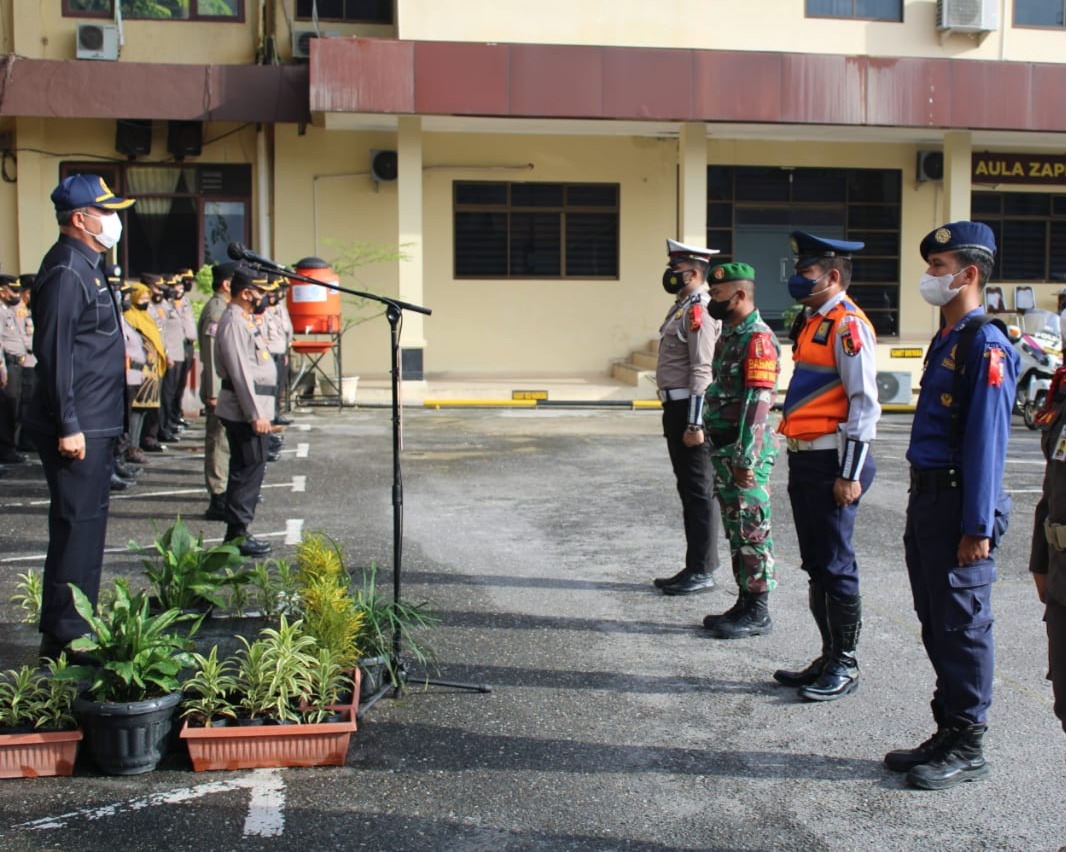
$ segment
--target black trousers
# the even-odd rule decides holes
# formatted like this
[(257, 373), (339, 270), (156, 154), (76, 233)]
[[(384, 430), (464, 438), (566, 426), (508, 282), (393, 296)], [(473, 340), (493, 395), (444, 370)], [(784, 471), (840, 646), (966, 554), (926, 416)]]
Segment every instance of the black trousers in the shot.
[(259, 434), (254, 431), (251, 423), (220, 418), (226, 431), (230, 452), (225, 511), (227, 527), (226, 539), (246, 536), (255, 515), (255, 511), (267, 463), (268, 444), (269, 434)]
[(14, 451), (16, 442), (16, 430), (19, 419), (21, 400), (21, 390), (23, 367), (13, 358), (5, 358), (8, 378), (6, 385), (0, 393), (0, 454), (6, 454)]
[(108, 515), (114, 438), (86, 438), (86, 457), (79, 461), (59, 456), (57, 436), (31, 433), (27, 436), (36, 444), (50, 492), (49, 539), (44, 569), (42, 609), (39, 630), (65, 643), (87, 632), (88, 627), (75, 610), (68, 584), (77, 585), (95, 606), (99, 590)]
[(718, 569), (718, 539), (722, 526), (720, 506), (714, 495), (714, 477), (709, 445), (706, 441), (701, 445), (691, 448), (684, 446), (683, 439), (687, 424), (689, 402), (684, 400), (663, 403), (663, 428), (682, 506), (686, 545), (685, 569), (694, 573), (710, 573)]
[(1048, 677), (1052, 683), (1054, 698), (1054, 711), (1066, 732), (1066, 606), (1049, 599), (1046, 605), (1045, 619), (1049, 643), (1049, 672)]
[[(21, 418), (21, 413), (26, 411), (31, 400), (37, 384), (36, 368), (23, 366), (21, 370), (21, 384), (19, 412)], [(16, 445), (19, 450), (31, 450), (32, 446), (19, 422), (17, 426), (17, 438)]]
[(184, 362), (174, 362), (173, 366), (167, 370), (162, 379), (161, 388), (159, 416), (160, 422), (160, 430), (168, 432), (173, 431), (181, 412), (175, 409), (175, 396), (181, 393), (183, 386), (181, 382)]

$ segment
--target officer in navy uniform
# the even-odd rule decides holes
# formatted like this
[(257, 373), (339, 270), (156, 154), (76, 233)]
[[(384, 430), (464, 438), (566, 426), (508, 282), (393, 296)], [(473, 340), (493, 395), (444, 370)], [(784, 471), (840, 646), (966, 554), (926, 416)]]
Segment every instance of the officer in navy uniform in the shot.
[(1019, 361), (999, 321), (987, 322), (980, 298), (993, 268), (996, 247), (992, 231), (983, 223), (960, 221), (939, 227), (924, 238), (919, 249), (928, 266), (919, 288), (925, 301), (940, 308), (944, 327), (931, 340), (915, 412), (907, 456), (912, 470), (904, 539), (907, 568), (924, 646), (935, 671), (936, 683), (931, 706), (937, 729), (933, 736), (915, 748), (893, 751), (884, 756), (887, 769), (906, 773), (909, 785), (925, 789), (942, 789), (986, 777), (988, 770), (982, 750), (993, 686), (993, 623), (991, 592), (996, 573), (994, 550), (1009, 517), (1009, 499), (1003, 491), (1003, 475)]
[(860, 500), (871, 486), (877, 470), (870, 449), (881, 412), (877, 397), (875, 333), (863, 310), (846, 294), (852, 278), (852, 254), (865, 247), (861, 242), (827, 239), (797, 230), (790, 235), (796, 273), (787, 281), (790, 295), (804, 306), (792, 328), (794, 371), (784, 402), (784, 417), (779, 429), (787, 438), (789, 478), (788, 488), (803, 568), (808, 576), (808, 604), (822, 640), (821, 653), (806, 668), (796, 671), (780, 669), (773, 674), (776, 681), (797, 688), (799, 697), (809, 701), (832, 701), (856, 691), (859, 681), (857, 649), (861, 625), (861, 602), (858, 565), (852, 541)]
[(221, 384), (215, 412), (225, 427), (230, 450), (229, 468), (225, 501), (226, 529), (225, 540), (242, 539), (240, 550), (243, 555), (257, 557), (271, 553), (271, 544), (250, 535), (248, 530), (253, 520), (266, 467), (274, 410), (276, 367), (255, 317), (266, 307), (267, 278), (242, 265), (233, 274), (230, 286), (231, 299), (216, 329), (214, 353)]
[(705, 439), (703, 420), (704, 394), (713, 379), (712, 364), (721, 323), (707, 315), (709, 292), (706, 276), (714, 250), (690, 246), (667, 239), (669, 265), (663, 276), (663, 288), (676, 299), (661, 327), (656, 379), (663, 412), (663, 429), (682, 504), (684, 527), (687, 545), (685, 567), (675, 575), (654, 579), (654, 585), (667, 595), (685, 595), (711, 590), (715, 584), (713, 573), (718, 567), (718, 531), (722, 527), (721, 511), (714, 494), (714, 477), (709, 444)]
[(108, 515), (114, 441), (124, 430), (125, 392), (125, 351), (118, 308), (104, 274), (103, 257), (120, 239), (123, 227), (116, 211), (130, 207), (134, 200), (116, 197), (99, 176), (80, 174), (66, 178), (51, 195), (60, 229), (59, 241), (46, 253), (37, 275), (31, 299), (38, 384), (24, 418), (24, 428), (39, 454), (50, 492), (48, 552), (45, 560), (40, 624), (42, 657), (55, 657), (74, 639), (86, 633), (87, 625), (74, 608), (68, 583), (78, 586), (95, 606), (98, 595)]

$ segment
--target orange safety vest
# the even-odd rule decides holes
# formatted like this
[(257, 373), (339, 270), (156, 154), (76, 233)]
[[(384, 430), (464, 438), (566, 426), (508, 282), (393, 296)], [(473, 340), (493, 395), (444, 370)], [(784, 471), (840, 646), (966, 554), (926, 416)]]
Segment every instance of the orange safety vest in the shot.
[[(798, 440), (812, 440), (835, 431), (848, 418), (849, 402), (836, 365), (835, 337), (842, 322), (862, 321), (873, 332), (872, 326), (862, 310), (845, 297), (824, 316), (815, 312), (800, 330), (794, 349), (794, 373), (788, 388), (784, 405), (784, 417), (778, 429), (782, 434)], [(856, 333), (851, 339), (854, 346), (862, 347)]]

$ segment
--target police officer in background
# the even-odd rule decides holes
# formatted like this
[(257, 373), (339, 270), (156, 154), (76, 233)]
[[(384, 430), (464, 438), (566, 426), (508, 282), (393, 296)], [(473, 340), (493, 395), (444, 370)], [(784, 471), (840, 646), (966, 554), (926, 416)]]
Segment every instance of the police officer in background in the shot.
[(709, 316), (724, 323), (713, 362), (714, 378), (706, 393), (705, 422), (715, 479), (715, 487), (730, 545), (733, 574), (738, 586), (738, 601), (725, 613), (707, 616), (702, 623), (716, 638), (731, 639), (770, 633), (772, 626), (768, 611), (768, 594), (777, 584), (771, 532), (771, 505), (769, 480), (778, 447), (776, 435), (769, 422), (779, 374), (779, 349), (775, 334), (762, 319), (755, 305), (755, 271), (749, 264), (736, 262), (718, 265), (710, 271)]
[(704, 394), (712, 379), (712, 361), (721, 323), (707, 315), (706, 308), (709, 299), (706, 274), (715, 250), (690, 246), (667, 239), (669, 265), (663, 276), (663, 288), (676, 299), (661, 327), (656, 380), (663, 411), (663, 428), (682, 506), (687, 549), (684, 569), (672, 576), (654, 579), (654, 585), (668, 595), (685, 595), (714, 589), (713, 573), (718, 567), (717, 544), (721, 515), (714, 497), (713, 477), (708, 444), (704, 438), (703, 416)]
[(160, 426), (158, 437), (162, 443), (180, 442), (179, 433), (183, 427), (181, 404), (184, 389), (183, 380), (187, 373), (185, 337), (188, 330), (182, 307), (184, 287), (179, 276), (174, 276), (163, 285), (164, 300), (161, 304), (163, 311), (163, 335), (168, 357), (168, 369), (163, 379), (160, 413)]
[(1046, 465), (1041, 498), (1035, 510), (1029, 568), (1035, 582), (1038, 598), (1045, 605), (1044, 618), (1048, 639), (1049, 680), (1051, 680), (1055, 699), (1054, 711), (1066, 731), (1066, 416), (1066, 367), (1060, 367), (1055, 374), (1044, 406), (1035, 418), (1038, 428), (1042, 430), (1041, 443)]
[(931, 706), (938, 731), (916, 748), (893, 751), (884, 756), (887, 769), (906, 773), (909, 785), (925, 789), (943, 789), (985, 777), (988, 771), (982, 749), (993, 685), (993, 621), (990, 593), (996, 574), (993, 552), (1009, 516), (1009, 497), (1001, 490), (1019, 360), (999, 322), (985, 316), (980, 297), (993, 269), (996, 247), (992, 231), (982, 223), (962, 221), (941, 226), (922, 239), (919, 250), (928, 267), (920, 283), (920, 293), (929, 304), (940, 307), (944, 328), (930, 341), (907, 454), (912, 473), (904, 539), (908, 572), (923, 642), (937, 678)]
[(270, 544), (249, 534), (265, 471), (274, 410), (276, 369), (255, 317), (266, 308), (267, 279), (247, 267), (239, 266), (233, 274), (230, 287), (231, 300), (217, 327), (214, 352), (221, 385), (215, 412), (222, 422), (229, 442), (230, 456), (225, 505), (226, 525), (225, 540), (243, 539), (239, 549), (243, 555), (256, 557), (269, 554), (272, 549)]
[[(32, 290), (36, 278), (36, 274), (21, 274), (19, 278), (21, 302), (16, 308), (16, 316), (19, 323), (25, 348), (27, 353), (24, 360), (21, 381), (20, 413), (25, 413), (36, 386), (36, 366), (37, 360), (33, 352), (33, 336), (34, 328), (29, 303)], [(33, 451), (20, 422), (16, 443), (16, 449), (21, 452)]]
[(210, 504), (204, 514), (204, 520), (225, 521), (225, 495), (229, 463), (229, 447), (224, 427), (216, 412), (221, 380), (218, 371), (214, 348), (218, 326), (230, 301), (230, 285), (237, 263), (227, 262), (213, 266), (212, 295), (202, 310), (197, 330), (202, 370), (200, 381), (200, 397), (205, 409), (205, 441), (204, 476)]
[(268, 293), (268, 306), (265, 318), (269, 347), (276, 364), (278, 375), (276, 401), (276, 414), (274, 423), (278, 425), (289, 425), (292, 421), (281, 414), (283, 399), (287, 398), (289, 367), (289, 350), (294, 337), (294, 331), (284, 299), (288, 281), (281, 275), (270, 275), (271, 283), (277, 283), (277, 288)]
[(26, 457), (16, 449), (16, 434), (20, 420), (22, 377), (27, 350), (17, 312), (21, 304), (20, 285), (18, 277), (0, 273), (0, 346), (6, 369), (6, 381), (0, 382), (0, 464), (20, 464), (26, 461)]
[[(149, 306), (147, 310), (148, 316), (157, 327), (166, 348), (166, 323), (167, 309), (163, 277), (154, 273), (142, 273), (139, 282), (148, 287), (150, 294)], [(167, 432), (163, 427), (163, 391), (161, 383), (159, 405), (145, 410), (140, 449), (145, 452), (160, 453), (166, 449), (160, 442), (160, 432)], [(174, 365), (168, 349), (165, 359), (159, 366), (163, 382)]]
[(856, 654), (861, 624), (861, 603), (858, 568), (852, 541), (859, 502), (872, 484), (876, 469), (870, 450), (880, 413), (876, 382), (875, 332), (863, 311), (846, 294), (852, 275), (852, 254), (865, 246), (860, 242), (825, 239), (797, 230), (790, 235), (796, 273), (788, 281), (789, 294), (804, 307), (792, 327), (794, 371), (784, 402), (784, 417), (779, 429), (787, 438), (789, 476), (788, 489), (804, 572), (808, 573), (808, 603), (822, 639), (821, 653), (804, 670), (776, 670), (774, 680), (797, 688), (801, 698), (826, 702), (848, 695), (858, 687), (859, 671)]
[(79, 587), (94, 606), (98, 595), (108, 515), (114, 440), (123, 432), (125, 400), (125, 351), (117, 307), (106, 280), (102, 262), (104, 254), (117, 244), (123, 229), (117, 211), (133, 205), (133, 200), (116, 197), (99, 176), (80, 174), (67, 177), (51, 194), (60, 230), (59, 239), (42, 259), (31, 301), (35, 332), (38, 384), (23, 423), (39, 454), (50, 492), (48, 551), (45, 559), (40, 624), (42, 657), (56, 657), (71, 640), (84, 634), (88, 626), (74, 609), (69, 583)]

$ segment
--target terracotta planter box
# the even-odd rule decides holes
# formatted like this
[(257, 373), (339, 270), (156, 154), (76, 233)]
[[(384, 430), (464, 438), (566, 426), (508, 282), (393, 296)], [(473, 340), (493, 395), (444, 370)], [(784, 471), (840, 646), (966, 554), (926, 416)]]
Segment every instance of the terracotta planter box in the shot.
[(194, 771), (226, 770), (279, 767), (344, 766), (351, 736), (357, 730), (356, 717), (359, 689), (359, 676), (356, 672), (353, 703), (334, 707), (344, 715), (343, 721), (309, 724), (210, 727), (191, 727), (185, 722), (179, 735), (187, 744)]
[(67, 731), (45, 732), (34, 732), (22, 734), (0, 734), (0, 778), (29, 778), (49, 776), (72, 776), (79, 741), (84, 737), (81, 729)]

